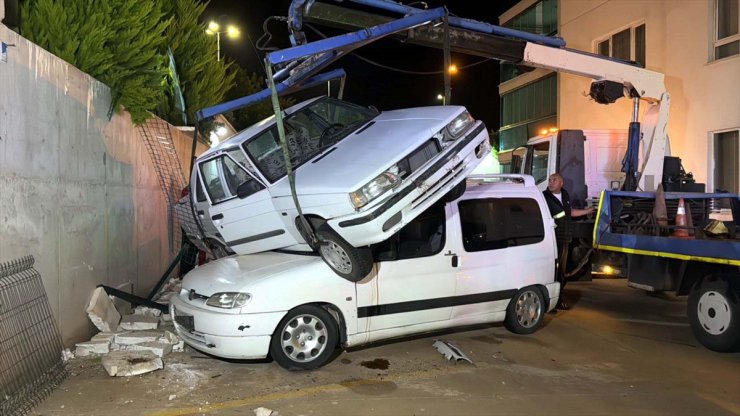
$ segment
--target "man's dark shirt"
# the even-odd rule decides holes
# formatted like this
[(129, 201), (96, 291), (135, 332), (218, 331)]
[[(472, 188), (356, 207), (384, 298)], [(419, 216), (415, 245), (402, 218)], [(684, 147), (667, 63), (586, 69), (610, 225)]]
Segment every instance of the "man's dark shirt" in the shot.
[(558, 242), (567, 241), (571, 240), (571, 205), (569, 195), (566, 190), (561, 188), (561, 194), (562, 202), (547, 188), (543, 193), (550, 212), (555, 221), (557, 227), (555, 231)]

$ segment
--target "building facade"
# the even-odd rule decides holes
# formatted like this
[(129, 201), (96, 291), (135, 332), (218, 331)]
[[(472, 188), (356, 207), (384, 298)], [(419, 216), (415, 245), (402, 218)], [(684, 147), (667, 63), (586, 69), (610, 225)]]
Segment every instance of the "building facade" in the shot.
[[(668, 126), (672, 154), (680, 157), (687, 172), (692, 172), (697, 181), (707, 183), (707, 190), (723, 189), (740, 193), (740, 67), (739, 0), (556, 0), (525, 0), (500, 16), (500, 25), (552, 35), (557, 34), (565, 39), (569, 48), (640, 62), (648, 69), (665, 74), (666, 87), (671, 96), (671, 107)], [(502, 127), (500, 133), (501, 150), (514, 149), (545, 128), (574, 129), (626, 129), (631, 118), (631, 102), (625, 99), (606, 107), (595, 103), (587, 97), (590, 80), (572, 75), (541, 70), (522, 73), (516, 69), (508, 70), (504, 66), (499, 90), (502, 97)], [(552, 26), (553, 6), (556, 10), (556, 33), (546, 33)]]

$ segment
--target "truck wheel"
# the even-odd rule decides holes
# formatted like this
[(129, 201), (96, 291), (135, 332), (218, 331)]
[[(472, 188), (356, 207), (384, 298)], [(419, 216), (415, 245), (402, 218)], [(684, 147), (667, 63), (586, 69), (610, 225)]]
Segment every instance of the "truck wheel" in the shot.
[(324, 224), (317, 230), (317, 235), (319, 239), (319, 252), (323, 259), (336, 274), (352, 282), (357, 282), (361, 280), (370, 273), (373, 265), (373, 260), (372, 253), (369, 247), (355, 248), (348, 243), (332, 229), (328, 224)]
[(543, 320), (545, 311), (545, 302), (541, 291), (535, 287), (530, 286), (521, 289), (511, 300), (508, 305), (504, 322), (504, 326), (510, 331), (517, 334), (530, 334), (536, 331), (540, 326)]
[(705, 278), (694, 286), (689, 295), (688, 304), (688, 315), (692, 330), (698, 341), (708, 349), (720, 352), (732, 352), (740, 349), (740, 290), (737, 280), (739, 276), (719, 275), (712, 275)]
[(316, 369), (327, 363), (337, 346), (338, 332), (336, 323), (327, 311), (314, 305), (304, 305), (291, 310), (281, 321), (271, 339), (270, 346), (270, 353), (273, 359), (282, 367), (291, 371)]
[(464, 180), (458, 184), (449, 191), (446, 195), (442, 197), (442, 202), (447, 203), (451, 202), (461, 197), (464, 193), (466, 189), (466, 181)]

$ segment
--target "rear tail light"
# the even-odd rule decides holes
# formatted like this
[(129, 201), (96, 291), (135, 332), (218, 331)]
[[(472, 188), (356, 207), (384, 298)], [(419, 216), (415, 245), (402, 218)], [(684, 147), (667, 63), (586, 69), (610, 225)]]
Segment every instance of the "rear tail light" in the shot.
[(181, 192), (180, 198), (183, 198), (189, 195), (189, 186), (187, 186), (183, 188)]

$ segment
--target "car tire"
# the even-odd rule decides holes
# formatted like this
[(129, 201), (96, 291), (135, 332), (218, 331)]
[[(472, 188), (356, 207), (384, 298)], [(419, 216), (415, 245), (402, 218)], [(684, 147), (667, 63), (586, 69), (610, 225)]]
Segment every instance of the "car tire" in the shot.
[(449, 191), (446, 195), (441, 198), (444, 203), (448, 203), (458, 199), (465, 193), (466, 189), (466, 181), (464, 180), (458, 184)]
[(372, 269), (373, 265), (373, 259), (371, 249), (367, 247), (356, 248), (351, 245), (335, 232), (328, 224), (323, 224), (317, 231), (317, 236), (319, 240), (319, 252), (322, 258), (333, 271), (338, 275), (352, 282), (358, 282), (368, 275)]
[(740, 284), (736, 281), (740, 276), (718, 275), (712, 275), (706, 277), (695, 285), (689, 294), (687, 309), (690, 325), (697, 340), (708, 349), (719, 352), (734, 352), (740, 350), (740, 289)]
[(519, 290), (516, 295), (512, 298), (508, 305), (504, 322), (504, 326), (510, 331), (517, 334), (530, 334), (535, 332), (541, 326), (546, 310), (546, 304), (541, 290), (533, 286), (529, 286)]
[(281, 320), (270, 341), (270, 356), (282, 367), (291, 371), (313, 370), (322, 366), (330, 360), (338, 343), (338, 331), (336, 321), (325, 309), (314, 305), (304, 305), (293, 309)]
[[(296, 217), (295, 222), (296, 227), (301, 237), (306, 243), (313, 251), (318, 252), (319, 246), (313, 243), (309, 237), (304, 227), (300, 217)], [(315, 233), (316, 225), (312, 223), (312, 219), (307, 217), (306, 219), (309, 223), (309, 225), (313, 227)]]

